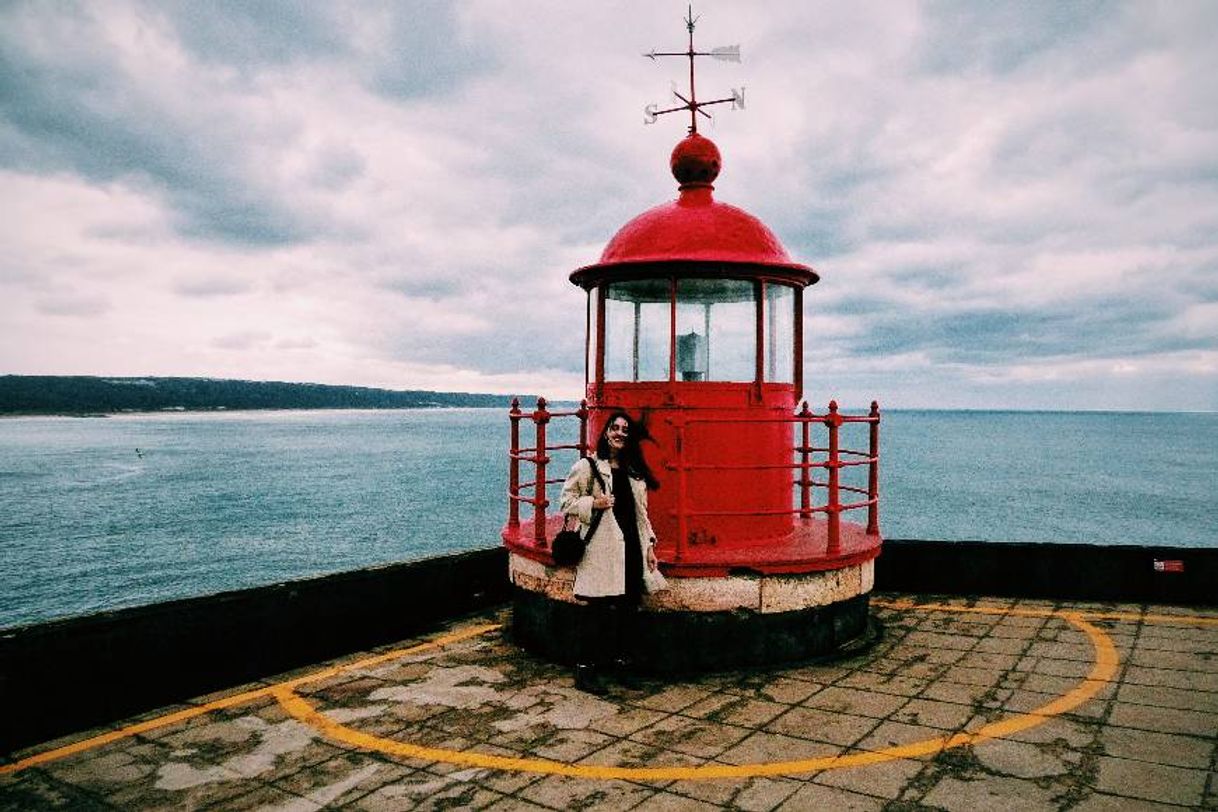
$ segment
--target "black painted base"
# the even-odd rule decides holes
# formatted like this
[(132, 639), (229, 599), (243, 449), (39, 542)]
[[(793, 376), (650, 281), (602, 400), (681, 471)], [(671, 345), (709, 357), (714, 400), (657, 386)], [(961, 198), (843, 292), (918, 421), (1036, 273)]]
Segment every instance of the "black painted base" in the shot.
[[(1218, 606), (1218, 548), (968, 541), (884, 540), (884, 554), (877, 559), (875, 574), (876, 590), (935, 594), (1004, 596), (1114, 602), (1145, 602), (1184, 605)], [(1156, 567), (1156, 562), (1171, 562), (1174, 566)]]
[[(789, 612), (769, 614), (743, 611), (725, 612), (641, 612), (635, 633), (632, 655), (639, 672), (663, 674), (702, 672), (782, 664), (854, 652), (878, 639), (878, 625), (869, 622), (869, 594), (865, 594), (830, 605)], [(518, 645), (546, 659), (566, 664), (574, 663), (584, 606), (550, 599), (536, 592), (513, 588), (512, 636)]]

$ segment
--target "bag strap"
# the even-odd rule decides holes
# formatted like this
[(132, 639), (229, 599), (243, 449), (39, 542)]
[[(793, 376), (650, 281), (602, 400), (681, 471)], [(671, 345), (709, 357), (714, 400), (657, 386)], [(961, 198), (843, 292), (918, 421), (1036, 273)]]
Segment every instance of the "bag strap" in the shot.
[[(594, 460), (590, 457), (585, 456), (583, 459), (587, 460), (592, 474), (596, 481), (600, 486), (603, 493), (607, 493), (603, 479)], [(595, 509), (585, 539), (590, 540), (595, 532), (605, 509)]]
[(593, 458), (586, 456), (582, 458), (588, 462), (592, 474), (604, 493), (608, 493), (607, 489), (598, 467)]
[[(604, 481), (593, 459), (589, 457), (585, 456), (580, 458), (588, 462), (591, 472), (597, 484), (601, 486), (602, 492), (606, 492)], [(600, 514), (604, 511), (601, 509), (594, 509), (590, 523), (590, 530), (588, 536), (594, 531), (599, 520)], [(569, 522), (572, 518), (576, 518), (574, 514), (568, 514), (564, 516), (563, 529), (565, 530)]]

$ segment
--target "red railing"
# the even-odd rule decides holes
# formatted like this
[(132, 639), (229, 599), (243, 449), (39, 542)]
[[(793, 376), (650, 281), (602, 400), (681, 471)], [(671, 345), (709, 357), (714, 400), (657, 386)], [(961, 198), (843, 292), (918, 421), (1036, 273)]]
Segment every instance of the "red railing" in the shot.
[[(836, 547), (840, 537), (840, 514), (846, 511), (867, 508), (867, 535), (879, 535), (879, 505), (878, 484), (880, 412), (878, 402), (872, 401), (869, 414), (862, 416), (850, 416), (839, 413), (837, 401), (831, 399), (827, 414), (817, 415), (810, 412), (807, 402), (803, 402), (795, 420), (801, 424), (801, 443), (795, 450), (801, 454), (801, 462), (795, 465), (799, 468), (800, 506), (798, 513), (803, 519), (815, 512), (824, 512), (828, 515), (830, 548)], [(864, 423), (869, 425), (867, 452), (840, 448), (840, 427), (847, 423)], [(840, 468), (868, 466), (868, 483), (865, 489), (840, 484)], [(824, 423), (828, 429), (828, 447), (815, 447), (810, 444), (810, 425), (815, 422)], [(811, 487), (825, 488), (828, 492), (828, 503), (820, 506), (810, 506)], [(846, 503), (840, 501), (842, 491), (866, 496), (864, 500)], [(827, 481), (816, 481), (811, 478), (811, 468), (823, 468), (827, 470)], [(813, 463), (811, 455), (815, 453), (826, 453), (826, 459)]]
[[(676, 433), (675, 458), (670, 467), (677, 472), (679, 498), (677, 537), (678, 557), (683, 557), (685, 542), (688, 536), (688, 517), (695, 516), (746, 517), (797, 514), (802, 518), (809, 518), (815, 513), (825, 513), (827, 520), (827, 555), (837, 555), (841, 549), (840, 517), (843, 512), (867, 508), (866, 534), (879, 535), (879, 503), (878, 482), (880, 413), (878, 403), (873, 401), (868, 415), (851, 416), (840, 414), (837, 401), (831, 401), (827, 414), (813, 414), (804, 400), (799, 412), (791, 417), (762, 418), (750, 417), (725, 418), (707, 417), (688, 417), (674, 421)], [(732, 465), (715, 464), (690, 464), (685, 461), (685, 429), (692, 424), (765, 423), (798, 423), (801, 427), (799, 444), (793, 450), (800, 455), (800, 462)], [(692, 511), (686, 508), (686, 472), (692, 470), (771, 470), (784, 468), (798, 469), (800, 475), (791, 483), (799, 487), (799, 507), (793, 509)], [(840, 448), (840, 428), (845, 423), (869, 423), (869, 448), (866, 452)], [(864, 488), (841, 484), (840, 469), (868, 465), (868, 485)], [(828, 430), (827, 446), (812, 446), (811, 426), (817, 423), (824, 424)], [(824, 488), (827, 492), (827, 503), (812, 505), (812, 488)], [(817, 468), (827, 470), (827, 480), (815, 480), (811, 471)], [(866, 497), (852, 502), (841, 502), (843, 492)], [(826, 454), (824, 460), (813, 460), (813, 454)]]
[[(866, 534), (879, 535), (879, 502), (878, 483), (880, 411), (877, 402), (872, 402), (869, 414), (852, 416), (840, 414), (836, 401), (831, 401), (826, 414), (811, 413), (806, 400), (794, 416), (766, 418), (690, 416), (678, 411), (670, 420), (676, 435), (668, 470), (674, 471), (678, 496), (676, 509), (678, 558), (683, 557), (688, 537), (688, 519), (693, 516), (745, 517), (796, 514), (805, 520), (820, 512), (826, 514), (828, 555), (841, 552), (841, 513), (865, 508), (867, 512)], [(564, 482), (564, 478), (547, 478), (550, 451), (576, 450), (582, 457), (588, 450), (587, 428), (589, 412), (586, 400), (574, 411), (547, 411), (545, 398), (539, 398), (534, 412), (522, 412), (518, 399), (513, 399), (510, 410), (509, 493), (508, 526), (514, 530), (520, 527), (520, 504), (532, 505), (533, 544), (544, 549), (548, 544), (546, 529), (549, 485)], [(714, 463), (692, 464), (686, 461), (686, 430), (692, 424), (761, 423), (797, 423), (800, 427), (798, 442), (793, 449), (800, 461), (786, 463), (734, 464)], [(689, 470), (756, 470), (795, 469), (799, 474), (791, 483), (799, 489), (798, 508), (762, 510), (689, 510), (686, 483)], [(547, 445), (548, 425), (552, 419), (572, 417), (579, 419), (578, 443)], [(844, 449), (840, 446), (840, 428), (847, 423), (869, 424), (868, 451)], [(841, 483), (841, 469), (868, 466), (867, 486), (863, 488)], [(535, 439), (533, 447), (520, 446), (520, 422), (526, 419), (534, 423)], [(812, 426), (820, 423), (828, 429), (827, 445), (812, 446)], [(532, 482), (521, 482), (521, 461), (535, 465)], [(826, 490), (826, 503), (813, 504), (813, 489)], [(814, 468), (827, 471), (825, 480), (813, 478)], [(842, 502), (842, 494), (863, 496), (853, 501)]]
[[(523, 503), (533, 506), (533, 534), (535, 543), (541, 547), (547, 547), (546, 528), (547, 509), (550, 504), (547, 497), (547, 485), (564, 482), (566, 477), (546, 479), (547, 467), (551, 459), (547, 452), (558, 450), (577, 450), (582, 457), (587, 450), (587, 401), (581, 400), (579, 410), (548, 412), (545, 398), (538, 398), (536, 410), (530, 413), (521, 412), (518, 398), (513, 398), (509, 412), (510, 428), (509, 508), (508, 525), (512, 530), (520, 526), (519, 505)], [(552, 418), (576, 417), (580, 420), (578, 443), (547, 446), (547, 426)], [(527, 417), (534, 423), (536, 435), (535, 446), (526, 448), (520, 447), (520, 421)], [(535, 464), (535, 475), (532, 483), (522, 484), (520, 478), (520, 465), (522, 461)], [(532, 488), (532, 496), (522, 496), (521, 490)]]

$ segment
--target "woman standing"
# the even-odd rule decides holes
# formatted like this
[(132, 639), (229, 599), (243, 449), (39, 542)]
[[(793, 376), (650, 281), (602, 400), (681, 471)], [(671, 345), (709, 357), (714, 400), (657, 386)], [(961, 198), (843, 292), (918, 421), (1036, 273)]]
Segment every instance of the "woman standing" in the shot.
[(587, 530), (598, 511), (603, 511), (577, 565), (574, 592), (587, 605), (583, 610), (575, 676), (576, 687), (599, 695), (606, 691), (601, 675), (605, 666), (627, 667), (628, 644), (644, 589), (644, 571), (656, 572), (655, 538), (647, 511), (647, 491), (657, 489), (658, 483), (643, 459), (639, 426), (624, 412), (615, 412), (607, 421), (596, 444), (596, 458), (581, 458), (572, 468), (562, 488), (561, 511), (577, 517)]

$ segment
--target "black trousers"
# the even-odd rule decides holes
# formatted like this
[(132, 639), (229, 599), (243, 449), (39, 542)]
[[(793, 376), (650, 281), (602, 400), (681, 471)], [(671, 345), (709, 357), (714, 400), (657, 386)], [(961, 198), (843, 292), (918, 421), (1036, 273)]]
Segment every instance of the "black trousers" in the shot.
[(631, 642), (634, 638), (635, 625), (638, 614), (638, 600), (625, 595), (604, 597), (584, 598), (586, 604), (581, 610), (578, 632), (579, 636), (577, 662), (581, 664), (599, 666), (609, 665), (632, 658)]

